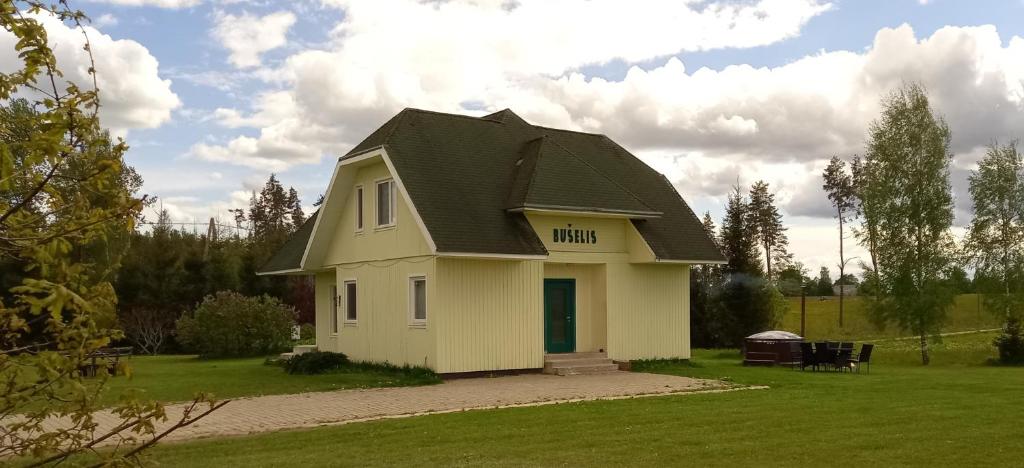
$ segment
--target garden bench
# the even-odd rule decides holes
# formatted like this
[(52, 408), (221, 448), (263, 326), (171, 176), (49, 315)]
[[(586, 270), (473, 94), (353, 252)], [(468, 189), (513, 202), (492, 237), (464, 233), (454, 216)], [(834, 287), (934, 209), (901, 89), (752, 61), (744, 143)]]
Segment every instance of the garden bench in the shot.
[(112, 375), (116, 374), (118, 364), (121, 358), (126, 358), (131, 356), (133, 352), (133, 347), (113, 347), (109, 348), (100, 348), (86, 356), (87, 362), (82, 366), (81, 370), (86, 377), (95, 377), (101, 365), (106, 368)]

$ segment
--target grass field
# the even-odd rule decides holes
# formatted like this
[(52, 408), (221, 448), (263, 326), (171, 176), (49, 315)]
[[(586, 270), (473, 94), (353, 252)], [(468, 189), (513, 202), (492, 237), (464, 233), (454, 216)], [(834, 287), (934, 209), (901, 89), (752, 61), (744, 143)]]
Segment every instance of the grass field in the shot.
[[(908, 335), (894, 326), (879, 330), (869, 320), (860, 297), (846, 297), (844, 303), (844, 327), (838, 327), (838, 297), (821, 297), (813, 296), (806, 299), (806, 338), (810, 339), (859, 340), (898, 337)], [(1000, 328), (1002, 324), (996, 315), (984, 310), (979, 295), (973, 294), (965, 294), (956, 297), (955, 305), (950, 312), (944, 331), (949, 332)], [(788, 298), (789, 308), (782, 321), (781, 329), (800, 334), (800, 297)]]
[(288, 375), (281, 367), (265, 365), (263, 358), (201, 360), (193, 356), (168, 355), (164, 356), (137, 356), (130, 359), (132, 374), (130, 378), (122, 376), (110, 378), (104, 398), (109, 402), (113, 402), (126, 391), (138, 392), (140, 398), (169, 402), (191, 400), (196, 392), (203, 391), (211, 393), (219, 399), (259, 395), (282, 394), (355, 388), (419, 385), (439, 382), (437, 378), (414, 377), (398, 372), (339, 372), (317, 375)]
[(1019, 436), (1019, 424), (1024, 412), (1019, 396), (1024, 383), (1024, 369), (983, 365), (992, 354), (991, 333), (952, 337), (936, 347), (932, 367), (920, 367), (913, 346), (882, 344), (871, 374), (812, 373), (780, 368), (743, 368), (736, 350), (696, 350), (692, 362), (656, 363), (644, 370), (749, 384), (770, 385), (770, 389), (717, 394), (647, 398), (447, 414), (251, 436), (162, 445), (150, 454), (161, 466), (390, 466), (394, 465), (555, 466), (628, 466), (649, 465), (718, 466), (1015, 466), (1024, 458), (1024, 445)]

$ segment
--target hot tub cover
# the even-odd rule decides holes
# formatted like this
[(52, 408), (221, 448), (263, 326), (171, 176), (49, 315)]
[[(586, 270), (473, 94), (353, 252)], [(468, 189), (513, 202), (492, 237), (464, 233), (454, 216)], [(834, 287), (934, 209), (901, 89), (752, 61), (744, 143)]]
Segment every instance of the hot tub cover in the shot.
[(772, 331), (767, 331), (748, 336), (746, 339), (751, 340), (804, 340), (800, 335), (785, 331), (774, 330)]

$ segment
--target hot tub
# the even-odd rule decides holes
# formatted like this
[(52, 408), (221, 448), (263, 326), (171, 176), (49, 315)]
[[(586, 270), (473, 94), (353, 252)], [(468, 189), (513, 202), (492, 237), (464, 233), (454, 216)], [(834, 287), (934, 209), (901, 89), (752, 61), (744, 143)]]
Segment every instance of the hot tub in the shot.
[(774, 330), (759, 333), (746, 337), (744, 341), (744, 365), (796, 365), (800, 363), (799, 343), (803, 341), (802, 337), (790, 332)]

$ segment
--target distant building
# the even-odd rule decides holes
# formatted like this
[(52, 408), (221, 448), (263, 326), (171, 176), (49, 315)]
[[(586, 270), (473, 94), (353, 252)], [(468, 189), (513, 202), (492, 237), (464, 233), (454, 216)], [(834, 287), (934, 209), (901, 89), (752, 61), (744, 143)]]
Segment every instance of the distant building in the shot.
[(845, 288), (845, 291), (842, 292), (844, 296), (856, 296), (858, 293), (858, 285), (848, 285), (834, 284), (833, 287), (833, 294), (838, 297), (841, 293), (841, 288)]

